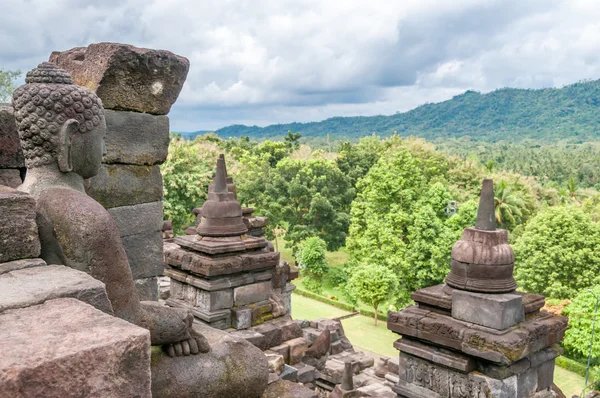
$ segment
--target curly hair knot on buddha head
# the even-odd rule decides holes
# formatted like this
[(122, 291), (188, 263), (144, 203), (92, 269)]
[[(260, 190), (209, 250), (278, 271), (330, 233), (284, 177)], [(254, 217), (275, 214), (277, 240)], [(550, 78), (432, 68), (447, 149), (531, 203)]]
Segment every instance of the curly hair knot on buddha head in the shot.
[(26, 74), (26, 84), (18, 88), (13, 94), (13, 104), (18, 130), (27, 167), (36, 167), (52, 163), (57, 160), (59, 145), (59, 133), (61, 128), (67, 120), (72, 119), (79, 121), (79, 133), (85, 133), (91, 131), (102, 122), (104, 112), (101, 100), (94, 93), (87, 89), (73, 84), (71, 76), (66, 72), (50, 62), (45, 62)]

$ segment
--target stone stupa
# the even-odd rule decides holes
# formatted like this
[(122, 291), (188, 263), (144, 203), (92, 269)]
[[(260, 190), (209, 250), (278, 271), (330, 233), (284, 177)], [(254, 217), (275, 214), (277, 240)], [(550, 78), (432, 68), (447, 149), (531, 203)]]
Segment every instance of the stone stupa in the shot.
[(426, 398), (484, 397), (489, 398), (548, 398), (556, 396), (552, 389), (555, 358), (562, 352), (558, 344), (563, 338), (567, 325), (567, 318), (553, 315), (540, 310), (544, 304), (544, 296), (517, 292), (513, 276), (514, 254), (509, 244), (507, 231), (495, 229), (493, 184), (491, 180), (484, 180), (475, 228), (465, 228), (461, 240), (457, 241), (452, 250), (451, 270), (445, 284), (424, 288), (413, 293), (412, 297), (416, 304), (401, 311), (388, 313), (388, 328), (403, 337), (393, 344), (400, 351), (399, 364), (399, 380), (393, 388), (399, 397)]

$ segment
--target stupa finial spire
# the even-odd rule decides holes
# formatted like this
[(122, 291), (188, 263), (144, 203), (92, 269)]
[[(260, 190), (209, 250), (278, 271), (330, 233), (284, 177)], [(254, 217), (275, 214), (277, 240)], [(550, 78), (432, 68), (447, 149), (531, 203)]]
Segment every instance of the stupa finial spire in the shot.
[(493, 182), (491, 179), (484, 179), (481, 190), (478, 211), (476, 221), (475, 229), (488, 231), (492, 231), (496, 230), (495, 207), (494, 197)]
[(225, 162), (224, 155), (220, 155), (218, 159), (217, 158), (217, 163), (216, 172), (214, 180), (214, 193), (228, 193), (227, 186), (226, 166)]

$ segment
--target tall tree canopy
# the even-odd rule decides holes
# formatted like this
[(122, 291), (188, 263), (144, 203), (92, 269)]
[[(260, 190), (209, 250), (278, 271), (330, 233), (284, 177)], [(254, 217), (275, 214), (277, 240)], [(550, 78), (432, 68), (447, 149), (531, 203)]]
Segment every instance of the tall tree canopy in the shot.
[(516, 264), (515, 276), (520, 287), (530, 292), (538, 293), (555, 298), (572, 298), (582, 289), (600, 283), (600, 228), (596, 222), (578, 206), (571, 205), (546, 208), (530, 220), (513, 246), (516, 257)]

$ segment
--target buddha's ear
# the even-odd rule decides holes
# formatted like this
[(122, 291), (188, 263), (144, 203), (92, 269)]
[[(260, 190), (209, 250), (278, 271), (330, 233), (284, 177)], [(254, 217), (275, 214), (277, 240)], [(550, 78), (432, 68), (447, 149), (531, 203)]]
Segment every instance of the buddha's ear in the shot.
[(61, 172), (71, 172), (73, 168), (71, 151), (72, 141), (72, 137), (79, 128), (79, 122), (74, 119), (68, 119), (63, 125), (60, 130), (59, 135), (58, 160), (58, 165)]

